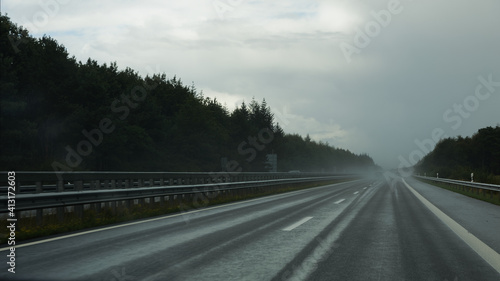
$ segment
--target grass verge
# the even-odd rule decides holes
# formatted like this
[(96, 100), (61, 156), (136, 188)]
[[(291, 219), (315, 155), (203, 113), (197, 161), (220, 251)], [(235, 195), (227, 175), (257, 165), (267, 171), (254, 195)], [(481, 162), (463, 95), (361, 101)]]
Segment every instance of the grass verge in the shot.
[[(223, 193), (211, 199), (205, 197), (201, 204), (199, 198), (194, 197), (184, 198), (162, 203), (156, 202), (132, 205), (128, 207), (123, 204), (113, 207), (105, 207), (98, 211), (90, 209), (84, 210), (82, 216), (78, 216), (73, 212), (65, 212), (62, 219), (55, 214), (47, 214), (43, 216), (41, 225), (34, 217), (23, 217), (18, 219), (16, 226), (16, 242), (69, 232), (140, 219), (164, 215), (201, 209), (205, 207), (266, 196), (331, 184), (352, 180), (353, 179), (343, 179), (310, 183), (292, 184), (269, 187), (261, 187), (239, 192)], [(6, 244), (10, 230), (4, 227), (0, 231), (0, 245)], [(9, 225), (5, 219), (1, 219), (0, 225)]]
[(440, 182), (436, 182), (424, 179), (416, 178), (418, 180), (422, 182), (455, 192), (469, 197), (484, 201), (496, 205), (500, 205), (500, 192), (496, 191), (492, 191), (482, 192), (477, 190), (477, 189), (460, 186), (453, 184), (449, 184)]

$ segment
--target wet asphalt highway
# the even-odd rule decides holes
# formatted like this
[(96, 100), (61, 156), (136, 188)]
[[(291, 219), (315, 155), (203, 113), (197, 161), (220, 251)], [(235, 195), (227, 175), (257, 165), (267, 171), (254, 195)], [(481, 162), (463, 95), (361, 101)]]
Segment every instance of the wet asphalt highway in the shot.
[[(315, 188), (196, 210), (187, 213), (171, 215), (81, 232), (69, 237), (62, 235), (50, 241), (40, 240), (26, 246), (20, 245), (16, 251), (16, 274), (7, 273), (7, 265), (0, 275), (0, 280), (252, 280), (487, 280), (500, 280), (500, 273), (483, 256), (472, 248), (415, 196), (410, 187), (483, 242), (496, 253), (500, 253), (500, 207), (437, 188), (409, 178), (404, 182), (400, 180), (389, 182), (382, 178), (377, 180), (361, 180)], [(7, 250), (0, 253), (5, 256)]]

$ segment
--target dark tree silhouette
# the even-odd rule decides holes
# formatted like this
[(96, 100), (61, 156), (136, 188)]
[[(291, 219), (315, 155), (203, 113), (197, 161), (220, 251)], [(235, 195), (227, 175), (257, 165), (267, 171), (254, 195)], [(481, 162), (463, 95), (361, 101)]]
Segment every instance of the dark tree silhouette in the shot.
[[(64, 46), (47, 36), (37, 39), (30, 36), (26, 30), (12, 23), (7, 16), (1, 15), (0, 20), (0, 77), (1, 109), (0, 122), (1, 130), (0, 141), (1, 145), (0, 170), (95, 170), (172, 171), (221, 171), (221, 158), (231, 160), (243, 171), (266, 171), (266, 154), (274, 153), (278, 155), (279, 171), (297, 170), (308, 171), (342, 171), (355, 167), (374, 167), (373, 161), (366, 155), (354, 155), (348, 151), (336, 148), (296, 135), (286, 134), (280, 126), (275, 123), (273, 113), (265, 100), (260, 103), (253, 99), (248, 104), (243, 103), (231, 113), (215, 99), (206, 98), (193, 86), (187, 87), (176, 77), (169, 79), (164, 74), (142, 77), (132, 69), (119, 70), (116, 63), (101, 64), (89, 58), (86, 62), (81, 62), (70, 56)], [(481, 161), (490, 161), (490, 156), (482, 153)]]
[(465, 180), (470, 180), (471, 173), (474, 173), (474, 179), (483, 182), (500, 183), (500, 126), (488, 127), (480, 129), (471, 137), (465, 137), (449, 138), (441, 140), (436, 146), (433, 151), (424, 157), (416, 166), (418, 172), (434, 176), (438, 172), (440, 177), (446, 177)]

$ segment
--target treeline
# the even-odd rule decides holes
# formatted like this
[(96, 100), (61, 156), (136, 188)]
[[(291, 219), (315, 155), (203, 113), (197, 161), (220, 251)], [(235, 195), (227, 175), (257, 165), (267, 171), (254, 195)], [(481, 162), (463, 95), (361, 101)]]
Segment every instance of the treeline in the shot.
[(417, 171), (422, 174), (426, 173), (429, 176), (435, 176), (438, 172), (440, 177), (467, 180), (471, 180), (471, 173), (474, 173), (474, 180), (480, 182), (487, 182), (500, 184), (500, 126), (488, 127), (481, 129), (471, 137), (464, 138), (460, 136), (455, 138), (447, 138), (440, 141), (436, 146), (433, 151), (424, 157), (416, 166)]
[(266, 155), (273, 153), (278, 156), (278, 171), (300, 170), (307, 171), (343, 172), (356, 168), (374, 168), (373, 160), (368, 155), (359, 155), (296, 135), (286, 134), (276, 122), (266, 101), (244, 103), (231, 112), (216, 100), (205, 97), (193, 85), (187, 86), (175, 77), (169, 79), (163, 74), (142, 77), (133, 69), (118, 70), (116, 63), (102, 65), (91, 59), (81, 62), (70, 56), (65, 48), (51, 37), (34, 38), (24, 29), (12, 23), (7, 16), (1, 16), (0, 37), (1, 147), (0, 170), (19, 170), (166, 171), (268, 171)]

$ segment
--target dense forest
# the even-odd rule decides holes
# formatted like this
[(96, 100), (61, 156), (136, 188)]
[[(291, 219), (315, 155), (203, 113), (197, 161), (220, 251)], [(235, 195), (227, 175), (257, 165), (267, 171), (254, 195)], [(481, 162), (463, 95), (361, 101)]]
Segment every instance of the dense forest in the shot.
[(373, 160), (367, 154), (356, 155), (347, 150), (341, 149), (294, 134), (286, 134), (275, 121), (271, 110), (265, 100), (243, 103), (231, 112), (217, 101), (206, 97), (192, 85), (186, 87), (178, 77), (168, 78), (164, 74), (142, 77), (132, 69), (119, 70), (116, 63), (101, 64), (89, 58), (85, 63), (70, 56), (64, 46), (51, 37), (34, 38), (24, 29), (11, 22), (7, 16), (1, 15), (0, 36), (1, 148), (0, 170), (47, 170), (66, 171), (79, 170), (102, 171), (245, 171), (269, 171), (266, 154), (277, 154), (278, 171), (300, 170), (309, 171), (341, 172), (375, 167)]
[(440, 141), (436, 146), (433, 151), (424, 157), (416, 166), (416, 170), (423, 175), (434, 176), (439, 172), (439, 177), (467, 180), (471, 180), (471, 173), (474, 173), (474, 180), (481, 182), (500, 183), (500, 126), (496, 126), (495, 128), (491, 127), (482, 128), (471, 137), (465, 137), (447, 138)]

